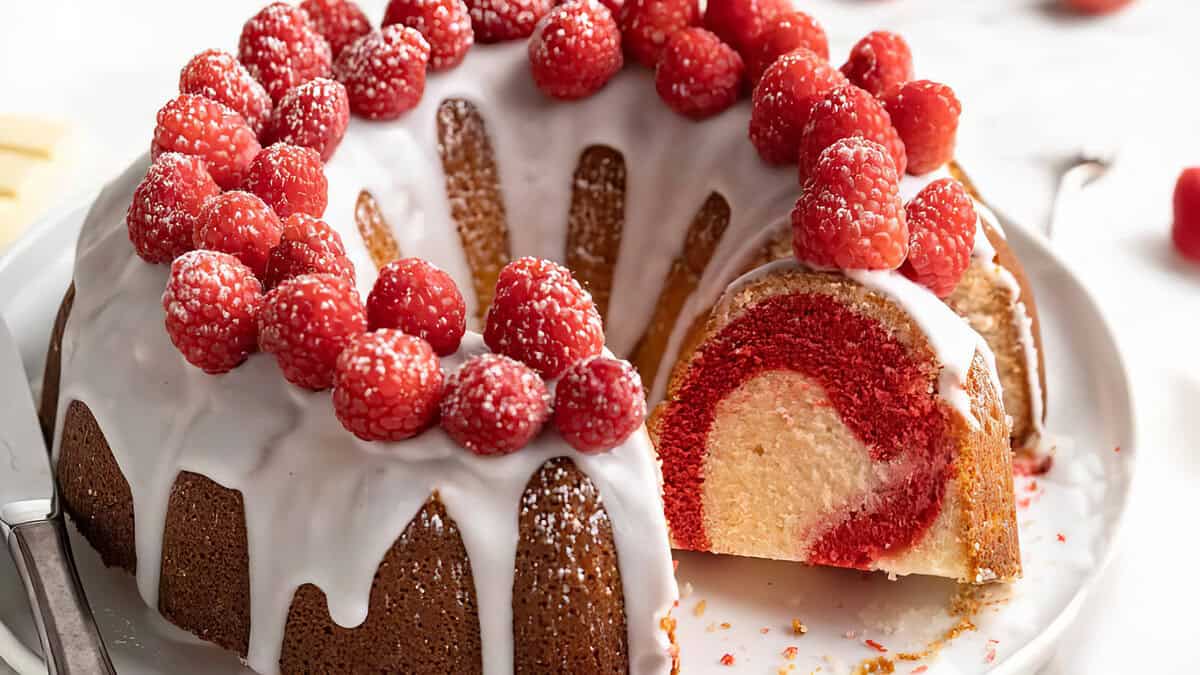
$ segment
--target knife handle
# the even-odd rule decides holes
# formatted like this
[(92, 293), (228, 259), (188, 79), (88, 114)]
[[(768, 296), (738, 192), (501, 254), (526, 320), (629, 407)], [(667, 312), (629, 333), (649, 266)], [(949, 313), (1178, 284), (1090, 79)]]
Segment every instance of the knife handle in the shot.
[(89, 607), (70, 553), (70, 543), (61, 517), (19, 524), (11, 529), (9, 541), (18, 570), (26, 587), (36, 621), (49, 675), (107, 675), (115, 672)]

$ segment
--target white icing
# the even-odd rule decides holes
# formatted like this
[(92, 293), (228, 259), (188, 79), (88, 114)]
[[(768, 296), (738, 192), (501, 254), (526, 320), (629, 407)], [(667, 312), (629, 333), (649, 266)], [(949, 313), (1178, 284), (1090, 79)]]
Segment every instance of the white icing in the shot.
[[(549, 429), (518, 453), (498, 458), (477, 457), (461, 449), (437, 428), (403, 443), (363, 443), (344, 430), (334, 417), (328, 392), (307, 392), (285, 382), (270, 356), (258, 353), (228, 375), (210, 376), (184, 362), (165, 334), (160, 300), (168, 267), (145, 264), (133, 254), (122, 217), (147, 164), (143, 158), (105, 190), (94, 205), (81, 234), (75, 274), (78, 295), (63, 339), (60, 411), (74, 399), (86, 402), (103, 430), (131, 490), (134, 508), (138, 589), (148, 605), (156, 607), (164, 523), (171, 484), (180, 471), (194, 471), (244, 495), (248, 543), (252, 629), (247, 663), (262, 673), (276, 672), (287, 611), (297, 586), (310, 581), (327, 592), (331, 617), (342, 626), (357, 626), (366, 617), (370, 585), (380, 560), (432, 492), (437, 491), (460, 530), (475, 580), (485, 673), (512, 672), (512, 587), (520, 497), (530, 477), (549, 458), (568, 456), (596, 485), (612, 524), (623, 587), (632, 673), (664, 673), (670, 669), (667, 638), (658, 625), (677, 596), (659, 488), (661, 478), (647, 434), (641, 430), (612, 452), (592, 456), (575, 452)], [(460, 351), (442, 362), (448, 371), (483, 348), (479, 334), (469, 333)]]

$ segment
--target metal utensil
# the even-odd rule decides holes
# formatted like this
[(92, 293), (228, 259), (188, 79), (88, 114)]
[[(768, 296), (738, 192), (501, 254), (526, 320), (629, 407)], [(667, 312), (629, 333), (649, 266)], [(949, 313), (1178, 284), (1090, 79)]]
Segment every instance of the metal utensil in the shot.
[(1114, 163), (1116, 152), (1114, 148), (1105, 146), (1084, 147), (1079, 153), (1068, 161), (1060, 176), (1051, 211), (1051, 216), (1046, 229), (1046, 238), (1052, 239), (1055, 231), (1061, 223), (1074, 197), (1090, 184), (1104, 175)]
[(52, 675), (115, 674), (89, 607), (73, 561), (63, 519), (59, 511), (46, 448), (38, 428), (31, 395), (17, 348), (5, 322), (0, 318), (0, 531), (7, 543), (28, 594), (48, 671)]

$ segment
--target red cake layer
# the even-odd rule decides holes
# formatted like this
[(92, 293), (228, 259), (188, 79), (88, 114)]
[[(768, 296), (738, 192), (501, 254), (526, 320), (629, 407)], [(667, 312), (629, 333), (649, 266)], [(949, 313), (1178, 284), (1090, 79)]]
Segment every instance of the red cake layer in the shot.
[(753, 306), (711, 338), (697, 353), (662, 423), (658, 448), (663, 464), (666, 512), (677, 544), (697, 551), (711, 548), (703, 517), (703, 490), (706, 441), (719, 401), (759, 373), (775, 370), (795, 370), (821, 386), (843, 422), (869, 448), (872, 459), (896, 467), (896, 478), (868, 500), (863, 510), (831, 515), (827, 530), (819, 536), (807, 555), (812, 563), (865, 568), (885, 551), (893, 555), (917, 541), (939, 514), (954, 450), (946, 434), (947, 418), (930, 390), (929, 364), (920, 362), (875, 320), (852, 311), (833, 297), (818, 293), (775, 296)]

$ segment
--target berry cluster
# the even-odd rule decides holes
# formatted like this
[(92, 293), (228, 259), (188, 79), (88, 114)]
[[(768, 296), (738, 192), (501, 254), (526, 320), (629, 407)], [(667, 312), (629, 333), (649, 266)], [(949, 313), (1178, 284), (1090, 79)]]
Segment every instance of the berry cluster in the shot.
[[(324, 166), (343, 138), (351, 111), (372, 119), (392, 119), (415, 106), (423, 93), (425, 71), (456, 67), (474, 41), (473, 23), (483, 41), (527, 37), (545, 14), (534, 42), (569, 38), (546, 48), (586, 58), (607, 50), (609, 58), (570, 73), (578, 82), (562, 85), (563, 70), (540, 82), (564, 98), (587, 95), (613, 75), (623, 62), (615, 22), (606, 6), (573, 1), (551, 14), (549, 3), (485, 0), (391, 0), (381, 29), (373, 31), (361, 9), (346, 0), (304, 0), (299, 7), (274, 2), (244, 24), (237, 56), (214, 49), (199, 53), (180, 72), (180, 94), (160, 109), (152, 143), (153, 162), (136, 190), (127, 214), (128, 234), (137, 254), (149, 263), (172, 263), (162, 300), (167, 334), (187, 361), (213, 375), (230, 372), (257, 350), (273, 355), (288, 382), (314, 391), (332, 388), (334, 414), (348, 430), (364, 440), (402, 441), (438, 423), (469, 451), (488, 456), (520, 450), (552, 419), (564, 439), (581, 452), (600, 452), (618, 445), (643, 423), (646, 407), (641, 382), (628, 363), (599, 356), (603, 343), (602, 322), (592, 300), (564, 267), (536, 259), (518, 259), (501, 271), (484, 338), (494, 353), (475, 356), (446, 379), (438, 357), (457, 353), (466, 327), (466, 303), (450, 275), (423, 260), (403, 259), (384, 266), (364, 304), (355, 286), (355, 273), (339, 234), (321, 219), (329, 198)], [(602, 29), (580, 43), (574, 37), (594, 24)], [(546, 380), (560, 380), (552, 397)]]
[(902, 204), (896, 167), (885, 146), (861, 136), (836, 140), (816, 158), (792, 215), (794, 253), (798, 259), (819, 268), (884, 270), (896, 269), (941, 297), (949, 296), (968, 266), (974, 243), (977, 219), (973, 201), (959, 181), (948, 178), (933, 181), (906, 204)]

